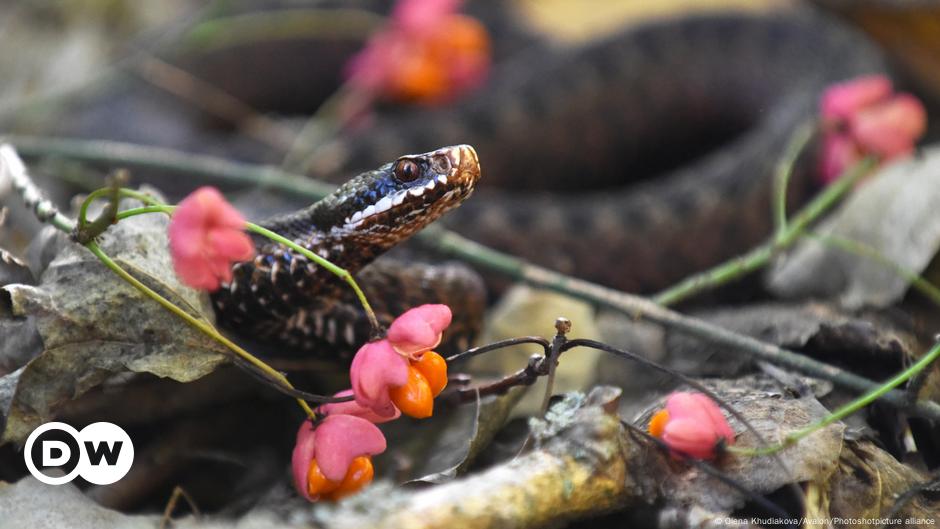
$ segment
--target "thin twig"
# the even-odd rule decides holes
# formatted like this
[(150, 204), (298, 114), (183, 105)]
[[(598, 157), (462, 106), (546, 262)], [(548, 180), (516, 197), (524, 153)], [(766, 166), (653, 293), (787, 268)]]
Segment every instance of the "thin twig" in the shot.
[(550, 342), (543, 337), (535, 336), (522, 337), (507, 339), (473, 348), (463, 352), (452, 355), (446, 358), (448, 363), (466, 359), (494, 350), (516, 345), (531, 343), (540, 345), (545, 350), (546, 356), (550, 346)]
[(8, 144), (2, 144), (0, 148), (0, 189), (2, 189), (4, 180), (8, 180), (14, 189), (21, 197), (27, 208), (33, 210), (37, 218), (42, 222), (47, 222), (64, 232), (70, 233), (75, 229), (76, 222), (59, 212), (57, 206), (42, 193), (29, 176), (25, 166), (13, 148)]
[(548, 372), (545, 387), (545, 391), (540, 408), (540, 417), (544, 418), (548, 410), (551, 398), (558, 365), (559, 364), (560, 356), (568, 342), (567, 335), (571, 328), (571, 322), (567, 318), (559, 317), (555, 323), (556, 333), (552, 340), (547, 356), (543, 362), (546, 366)]
[(186, 501), (193, 513), (197, 519), (201, 517), (201, 513), (193, 498), (180, 486), (176, 486), (173, 490), (162, 515), (159, 527), (161, 529), (166, 529), (169, 525), (173, 523), (172, 515), (181, 497)]
[(673, 286), (653, 296), (651, 300), (662, 305), (673, 305), (692, 296), (711, 290), (767, 265), (775, 255), (796, 243), (809, 226), (852, 188), (857, 181), (870, 172), (877, 161), (873, 158), (866, 158), (854, 166), (835, 182), (825, 189), (800, 211), (784, 229), (776, 234), (768, 241), (744, 254), (703, 272), (692, 275)]
[(212, 156), (187, 153), (172, 149), (101, 140), (77, 140), (45, 137), (5, 136), (3, 140), (13, 144), (21, 155), (28, 157), (45, 156), (61, 157), (90, 163), (141, 169), (157, 170), (163, 173), (173, 173), (206, 178), (210, 180), (278, 190), (294, 196), (306, 197), (315, 200), (325, 197), (334, 190), (335, 186), (281, 170), (275, 167), (239, 163)]
[(514, 387), (529, 386), (535, 383), (545, 372), (544, 363), (546, 357), (537, 355), (530, 358), (525, 368), (519, 370), (496, 381), (478, 386), (462, 387), (446, 390), (438, 399), (443, 402), (458, 404), (473, 402), (485, 396), (504, 394)]
[(238, 356), (232, 356), (236, 365), (255, 378), (283, 394), (294, 398), (317, 404), (322, 404), (348, 402), (354, 400), (354, 396), (332, 397), (316, 394), (283, 385), (279, 381), (272, 379), (268, 373), (257, 368), (257, 367)]

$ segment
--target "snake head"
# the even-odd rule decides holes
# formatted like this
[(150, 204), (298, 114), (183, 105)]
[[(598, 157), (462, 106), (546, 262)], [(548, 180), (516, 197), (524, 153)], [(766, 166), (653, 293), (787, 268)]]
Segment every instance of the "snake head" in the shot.
[(422, 154), (404, 156), (375, 170), (364, 173), (341, 186), (328, 200), (332, 214), (331, 230), (349, 235), (373, 238), (383, 236), (397, 241), (409, 236), (439, 218), (442, 214), (458, 205), (471, 194), (474, 186), (480, 176), (480, 165), (475, 151), (469, 144), (443, 148)]

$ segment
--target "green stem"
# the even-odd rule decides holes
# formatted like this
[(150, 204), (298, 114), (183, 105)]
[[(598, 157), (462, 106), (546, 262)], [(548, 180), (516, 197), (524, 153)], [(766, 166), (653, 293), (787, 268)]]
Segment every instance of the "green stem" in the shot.
[(369, 302), (352, 275), (345, 269), (337, 266), (313, 252), (294, 242), (278, 234), (256, 224), (248, 222), (247, 225), (248, 230), (259, 234), (284, 245), (301, 254), (312, 261), (326, 269), (344, 281), (353, 289), (369, 319), (373, 334), (377, 334), (381, 331), (381, 327)]
[(129, 209), (118, 212), (117, 217), (118, 221), (134, 216), (143, 214), (154, 213), (165, 213), (170, 216), (177, 206), (161, 205), (155, 205), (153, 206), (147, 206)]
[(787, 190), (794, 166), (803, 151), (815, 134), (816, 124), (815, 120), (802, 125), (794, 132), (792, 137), (775, 169), (774, 180), (774, 214), (777, 237), (782, 236), (787, 230), (787, 217), (786, 210)]
[(325, 9), (307, 8), (298, 8), (213, 18), (197, 25), (183, 39), (183, 46), (199, 49), (204, 52), (217, 50), (234, 46), (242, 46), (256, 42), (277, 41), (314, 38), (336, 40), (365, 41), (386, 20), (382, 16), (362, 9), (348, 8)]
[[(227, 347), (237, 355), (272, 379), (290, 389), (295, 389), (286, 377), (218, 332), (212, 325), (193, 316), (148, 287), (130, 274), (116, 263), (100, 249), (96, 242), (92, 241), (85, 245), (102, 263), (140, 292), (154, 300), (198, 330)], [(311, 419), (315, 417), (315, 413), (303, 399), (297, 399), (298, 403)]]
[(15, 136), (3, 136), (2, 141), (10, 141), (23, 156), (51, 156), (113, 166), (126, 166), (132, 169), (144, 169), (183, 175), (190, 179), (195, 176), (229, 184), (239, 184), (261, 189), (270, 188), (295, 196), (301, 196), (317, 199), (323, 198), (333, 191), (335, 186), (296, 174), (289, 173), (273, 167), (240, 163), (206, 155), (191, 154), (171, 149), (102, 140), (79, 140), (43, 137)]
[(835, 182), (826, 188), (795, 216), (783, 231), (779, 232), (770, 240), (744, 254), (703, 272), (692, 275), (673, 286), (653, 296), (651, 300), (662, 305), (672, 305), (705, 291), (711, 290), (743, 276), (768, 264), (773, 256), (779, 252), (793, 245), (812, 223), (830, 208), (853, 187), (855, 183), (872, 169), (877, 161), (870, 157), (855, 164)]
[(830, 234), (826, 235), (809, 231), (804, 236), (831, 247), (869, 259), (890, 269), (907, 281), (916, 289), (940, 307), (940, 289), (925, 279), (918, 273), (903, 266), (888, 258), (874, 248), (858, 241)]
[[(261, 226), (250, 222), (246, 222), (246, 229), (259, 234), (288, 247), (337, 276), (352, 288), (367, 315), (374, 334), (378, 334), (381, 328), (373, 310), (365, 295), (352, 275), (346, 270), (334, 264), (291, 240)], [(161, 205), (155, 205), (120, 211), (117, 216), (119, 220), (137, 215), (157, 212), (171, 214), (177, 206)]]
[(826, 417), (819, 421), (787, 435), (782, 442), (771, 446), (753, 449), (728, 447), (730, 451), (745, 455), (765, 455), (776, 452), (795, 443), (822, 428), (832, 423), (847, 417), (885, 395), (891, 390), (900, 385), (927, 367), (940, 356), (940, 343), (938, 343), (925, 355), (915, 363), (880, 386), (866, 393), (860, 397), (841, 407)]

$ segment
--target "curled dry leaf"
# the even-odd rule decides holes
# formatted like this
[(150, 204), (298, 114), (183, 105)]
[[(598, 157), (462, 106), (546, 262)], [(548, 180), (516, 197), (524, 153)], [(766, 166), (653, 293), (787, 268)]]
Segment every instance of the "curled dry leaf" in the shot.
[[(3, 287), (3, 293), (10, 301), (10, 311), (13, 318), (32, 317), (44, 345), (43, 353), (29, 362), (16, 376), (15, 391), (0, 403), (0, 412), (6, 416), (6, 425), (0, 442), (22, 442), (33, 428), (55, 416), (58, 407), (118, 373), (149, 373), (183, 382), (197, 379), (211, 372), (226, 359), (225, 349), (135, 289), (108, 269), (83, 246), (65, 242), (41, 277), (38, 286), (14, 284)], [(142, 282), (192, 314), (204, 319), (212, 318), (207, 296), (182, 285), (174, 275), (167, 248), (166, 216), (151, 214), (122, 221), (108, 230), (101, 238), (100, 245), (107, 254)]]
[(424, 463), (418, 469), (423, 475), (413, 481), (432, 483), (440, 483), (448, 481), (464, 473), (491, 441), (505, 423), (514, 406), (518, 403), (524, 392), (524, 387), (515, 387), (503, 395), (485, 397), (472, 404), (468, 404), (451, 409), (445, 414), (439, 414), (431, 419), (446, 423), (440, 429), (435, 444), (429, 449), (425, 448)]
[[(921, 274), (940, 249), (940, 210), (936, 206), (940, 201), (940, 146), (934, 145), (915, 157), (888, 165), (861, 186), (818, 231), (822, 234), (861, 243), (906, 269)], [(772, 268), (767, 278), (768, 287), (779, 296), (791, 298), (816, 297), (831, 297), (850, 308), (869, 306), (886, 307), (899, 300), (909, 288), (909, 281), (890, 267), (871, 258), (859, 256), (811, 239), (800, 243), (790, 255)]]
[[(694, 315), (722, 327), (783, 347), (808, 351), (822, 356), (852, 354), (845, 359), (852, 362), (880, 361), (887, 365), (894, 363), (900, 365), (904, 358), (915, 357), (921, 347), (913, 330), (888, 316), (875, 313), (855, 314), (833, 305), (816, 302), (801, 304), (768, 302), (696, 312)], [(666, 344), (670, 365), (685, 373), (700, 376), (727, 376), (742, 373), (753, 367), (753, 360), (739, 354), (729, 353), (725, 347), (707, 343), (677, 332), (667, 332)]]
[[(14, 317), (11, 311), (10, 299), (0, 291), (0, 377), (5, 375), (17, 369), (41, 352), (42, 343), (32, 317)], [(25, 284), (34, 284), (33, 275), (25, 263), (16, 258), (11, 254), (0, 248), (0, 287), (10, 284), (20, 283)]]

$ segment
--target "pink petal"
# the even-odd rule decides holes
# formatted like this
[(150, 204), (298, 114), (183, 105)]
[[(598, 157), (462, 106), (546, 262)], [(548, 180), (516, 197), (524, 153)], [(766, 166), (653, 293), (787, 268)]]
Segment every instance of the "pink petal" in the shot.
[[(735, 435), (717, 404), (709, 397), (701, 393), (685, 392), (675, 392), (667, 400), (666, 407), (669, 414), (669, 420), (664, 431), (664, 439), (671, 426), (675, 427), (673, 438), (683, 444), (683, 448), (673, 447), (692, 456), (707, 449), (696, 444), (706, 445), (708, 451), (713, 452), (714, 445), (719, 438), (723, 438), (729, 444), (733, 444)], [(672, 426), (677, 423), (681, 426)]]
[(370, 342), (361, 347), (354, 358), (350, 368), (350, 379), (357, 403), (362, 406), (371, 409), (377, 414), (384, 417), (394, 417), (397, 411), (389, 396), (389, 389), (406, 384), (408, 379), (408, 363), (406, 359), (394, 351), (387, 340), (381, 340), (376, 342)]
[(710, 428), (715, 432), (717, 436), (725, 439), (731, 444), (735, 437), (735, 432), (732, 430), (719, 406), (710, 398), (706, 395), (699, 393), (694, 393), (693, 397), (699, 404), (702, 419), (707, 418)]
[(416, 33), (420, 34), (425, 32), (432, 31), (449, 15), (455, 13), (462, 3), (462, 0), (400, 0), (393, 9), (391, 16), (393, 23), (412, 34)]
[(200, 211), (196, 208), (185, 208), (179, 207), (172, 215), (168, 229), (168, 234), (171, 251), (174, 256), (196, 256), (202, 253), (203, 243), (203, 229), (205, 216), (203, 211)]
[(432, 349), (440, 343), (443, 331), (450, 323), (452, 319), (452, 313), (448, 306), (439, 304), (427, 304), (409, 310), (397, 318), (390, 326), (387, 334), (388, 340), (397, 352), (410, 356), (419, 354)]
[(664, 429), (662, 439), (669, 447), (685, 455), (701, 459), (710, 459), (716, 457), (715, 449), (719, 436), (705, 424), (693, 419), (676, 419), (670, 418)]
[(241, 213), (230, 204), (226, 200), (222, 194), (216, 189), (211, 187), (204, 187), (196, 190), (193, 194), (197, 196), (200, 201), (207, 210), (209, 218), (209, 224), (214, 227), (224, 227), (236, 229), (243, 229), (245, 220)]
[(231, 266), (233, 262), (249, 259), (254, 253), (254, 246), (249, 236), (243, 231), (244, 219), (238, 211), (228, 203), (215, 188), (204, 187), (196, 190), (183, 200), (174, 212), (168, 230), (170, 249), (175, 271), (183, 282), (192, 287), (207, 290), (217, 290), (220, 280), (228, 282), (232, 278)]
[(219, 286), (219, 278), (214, 274), (210, 263), (201, 257), (189, 258), (180, 257), (173, 260), (174, 266), (174, 270), (184, 284), (194, 288), (210, 291), (216, 290)]
[(824, 137), (820, 160), (819, 175), (822, 184), (827, 185), (835, 181), (847, 169), (860, 160), (862, 156), (853, 140), (845, 134), (831, 133)]
[(244, 261), (253, 257), (255, 252), (254, 244), (248, 234), (240, 229), (224, 228), (215, 228), (208, 231), (207, 238), (207, 243), (215, 254), (224, 259), (230, 261)]
[(900, 94), (888, 101), (865, 109), (857, 113), (850, 122), (851, 133), (863, 149), (887, 158), (908, 154), (913, 150), (915, 142), (923, 135), (926, 129), (926, 111), (922, 103), (912, 95)]
[(294, 449), (292, 455), (292, 471), (295, 487), (299, 493), (309, 500), (313, 499), (308, 495), (307, 478), (308, 472), (315, 453), (315, 438), (313, 424), (308, 420), (304, 420), (298, 431)]
[(360, 456), (380, 454), (386, 450), (386, 441), (381, 431), (372, 423), (362, 418), (349, 415), (330, 415), (319, 424), (314, 433), (316, 441), (314, 445), (315, 457), (321, 471), (326, 478), (332, 481), (341, 481), (345, 476), (353, 459)]
[[(349, 415), (359, 417), (367, 420), (373, 423), (378, 424), (396, 419), (400, 416), (400, 411), (396, 408), (393, 416), (389, 417), (378, 415), (371, 408), (364, 407), (355, 401), (346, 401), (348, 402), (332, 403), (321, 405), (317, 410), (324, 415)], [(353, 390), (349, 389), (336, 393), (333, 397), (341, 397), (353, 395)]]
[(821, 99), (821, 113), (824, 120), (838, 120), (847, 119), (856, 112), (868, 106), (876, 103), (888, 97), (892, 91), (892, 84), (890, 79), (883, 75), (871, 75), (832, 85), (826, 90)]

